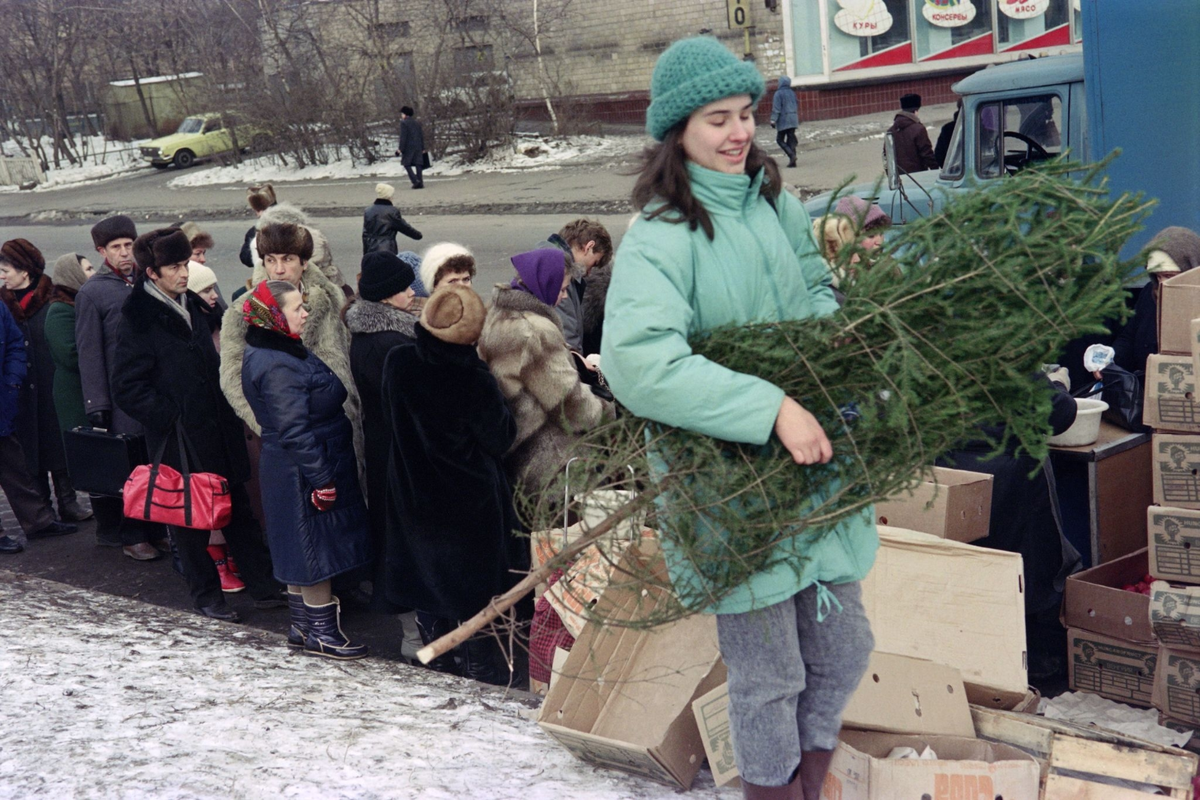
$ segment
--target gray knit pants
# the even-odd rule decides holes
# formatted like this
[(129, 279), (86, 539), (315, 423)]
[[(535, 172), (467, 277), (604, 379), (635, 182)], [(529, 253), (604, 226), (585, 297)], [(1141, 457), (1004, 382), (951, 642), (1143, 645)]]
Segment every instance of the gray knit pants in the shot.
[(742, 614), (717, 615), (717, 628), (721, 652), (728, 671), (729, 712), (733, 747), (741, 777), (750, 783), (765, 786), (785, 786), (800, 763), (802, 751), (831, 750), (837, 745), (842, 713), (866, 669), (874, 641), (862, 604), (859, 582), (836, 585), (813, 585), (782, 603)]

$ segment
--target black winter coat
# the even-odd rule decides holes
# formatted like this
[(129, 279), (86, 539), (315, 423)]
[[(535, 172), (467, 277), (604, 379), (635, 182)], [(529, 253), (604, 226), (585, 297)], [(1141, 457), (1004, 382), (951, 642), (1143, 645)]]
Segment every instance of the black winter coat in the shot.
[(116, 273), (105, 261), (93, 276), (87, 280), (76, 294), (76, 310), (75, 333), (81, 382), (86, 413), (109, 411), (112, 417), (111, 428), (113, 433), (142, 434), (142, 426), (119, 406), (114, 399), (114, 383), (117, 341), (122, 320), (122, 310), (135, 287)]
[(494, 597), (515, 585), (529, 565), (528, 542), (515, 533), (520, 529), (502, 459), (516, 436), (516, 424), (493, 376), (473, 347), (442, 342), (417, 325), (417, 344), (396, 348), (388, 354), (383, 377), (383, 398), (393, 428), (388, 474), (387, 543), (387, 595), (390, 601), (448, 619), (462, 620), (481, 610)]
[(421, 166), (423, 153), (426, 149), (423, 136), (423, 129), (420, 123), (413, 117), (407, 117), (401, 121), (398, 148), (400, 153), (403, 166)]
[(239, 254), (239, 259), (247, 268), (254, 269), (254, 264), (252, 251), (257, 233), (257, 225), (252, 225), (245, 235), (243, 244)]
[(166, 441), (163, 462), (178, 469), (182, 466), (175, 433), (175, 421), (180, 421), (193, 450), (188, 462), (192, 471), (213, 472), (236, 484), (247, 481), (251, 473), (241, 422), (235, 415), (219, 386), (219, 357), (213, 343), (209, 325), (207, 304), (193, 292), (186, 294), (191, 328), (178, 313), (147, 292), (144, 283), (139, 281), (122, 309), (113, 380), (114, 399), (120, 407), (143, 426), (150, 456)]
[(400, 233), (415, 240), (422, 240), (422, 234), (406, 222), (399, 211), (390, 200), (378, 199), (365, 210), (362, 236), (364, 255), (376, 251), (385, 251), (394, 254), (399, 253), (395, 234)]
[(19, 391), (16, 430), (30, 473), (34, 475), (67, 469), (66, 458), (53, 397), (55, 366), (45, 334), (45, 322), (54, 288), (51, 279), (45, 275), (40, 275), (27, 308), (22, 310), (13, 293), (6, 289), (0, 289), (0, 294), (18, 325), (24, 337), (27, 373)]
[(10, 436), (15, 431), (15, 422), (18, 411), (18, 398), (19, 388), (25, 379), (27, 372), (24, 338), (20, 329), (8, 309), (0, 303), (0, 437)]
[[(342, 407), (347, 397), (346, 388), (330, 368), (298, 341), (253, 326), (247, 330), (241, 377), (243, 392), (263, 433), (259, 471), (266, 530), (276, 579), (285, 584), (310, 586), (363, 566), (370, 562), (366, 509), (359, 484), (352, 426)], [(331, 510), (319, 511), (311, 504), (311, 491), (333, 483), (338, 496)]]
[(382, 557), (383, 535), (386, 524), (385, 502), (388, 460), (391, 437), (391, 427), (382, 401), (382, 383), (385, 361), (391, 348), (416, 342), (415, 326), (417, 319), (411, 314), (384, 304), (358, 298), (346, 308), (344, 320), (351, 334), (350, 357), (351, 372), (361, 400), (367, 499), (372, 537), (377, 546), (376, 554)]
[(1116, 336), (1112, 345), (1115, 351), (1114, 363), (1130, 372), (1140, 372), (1145, 370), (1147, 358), (1158, 351), (1157, 324), (1157, 294), (1154, 282), (1156, 278), (1151, 275), (1151, 283), (1142, 288), (1135, 305), (1133, 315)]

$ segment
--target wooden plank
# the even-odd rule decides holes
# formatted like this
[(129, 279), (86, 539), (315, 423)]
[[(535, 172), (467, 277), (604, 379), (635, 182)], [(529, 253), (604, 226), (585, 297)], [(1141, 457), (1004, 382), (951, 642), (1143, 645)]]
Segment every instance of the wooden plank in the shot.
[(1048, 757), (1052, 747), (1054, 731), (1034, 723), (1038, 718), (1028, 714), (1014, 714), (973, 705), (971, 709), (977, 737), (1012, 745), (1023, 749), (1043, 758)]
[(981, 733), (980, 726), (1000, 726), (998, 720), (1003, 719), (1053, 732), (1088, 740), (1118, 744), (1186, 758), (1190, 757), (1195, 762), (1200, 762), (1200, 757), (1179, 748), (1170, 747), (1115, 732), (1093, 727), (1087, 727), (1063, 721), (1049, 719), (1036, 715), (996, 710), (972, 704), (971, 708), (978, 735), (982, 738), (992, 738)]
[(1154, 800), (1162, 796), (1114, 786), (1097, 783), (1059, 775), (1049, 775), (1046, 781), (1041, 800)]
[(1050, 755), (1050, 768), (1052, 772), (1057, 769), (1116, 778), (1173, 789), (1186, 787), (1190, 789), (1192, 779), (1196, 772), (1197, 757), (1193, 754), (1152, 752), (1142, 748), (1081, 739), (1070, 735), (1056, 734)]

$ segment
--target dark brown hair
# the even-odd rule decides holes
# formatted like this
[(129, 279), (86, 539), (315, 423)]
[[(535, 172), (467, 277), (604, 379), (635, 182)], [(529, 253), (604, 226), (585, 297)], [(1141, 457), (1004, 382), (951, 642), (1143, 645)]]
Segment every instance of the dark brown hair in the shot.
[(603, 255), (598, 267), (604, 264), (612, 257), (613, 249), (611, 237), (606, 228), (599, 222), (585, 218), (581, 218), (564, 225), (558, 235), (569, 245), (581, 248), (586, 246), (588, 242), (594, 242), (594, 250)]
[[(476, 276), (477, 267), (473, 257), (465, 254), (452, 255), (442, 263), (435, 273), (433, 283), (435, 287), (445, 277), (451, 274), (467, 272), (472, 279)], [(434, 287), (427, 287), (431, 292)]]
[[(687, 159), (681, 140), (687, 121), (683, 120), (668, 131), (662, 142), (646, 149), (642, 155), (642, 166), (633, 190), (632, 200), (635, 208), (642, 209), (654, 202), (662, 203), (656, 208), (644, 213), (646, 219), (662, 218), (669, 223), (687, 223), (692, 231), (701, 227), (711, 241), (714, 237), (714, 230), (708, 212), (692, 193), (686, 165)], [(777, 163), (752, 141), (746, 159), (745, 172), (754, 176), (760, 168), (766, 170), (760, 191), (773, 205), (782, 190), (782, 180)]]

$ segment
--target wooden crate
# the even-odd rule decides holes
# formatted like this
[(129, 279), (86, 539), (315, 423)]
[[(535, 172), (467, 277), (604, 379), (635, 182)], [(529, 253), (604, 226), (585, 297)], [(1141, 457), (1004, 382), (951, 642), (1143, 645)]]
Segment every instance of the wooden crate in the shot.
[(1185, 800), (1193, 798), (1192, 779), (1200, 762), (1200, 756), (1178, 748), (1167, 747), (1102, 729), (1091, 728), (1031, 715), (971, 706), (978, 737), (1020, 747), (1034, 755), (1042, 765), (1042, 800), (1145, 800), (1160, 796), (1088, 781), (1083, 776), (1089, 775), (1114, 778), (1157, 786), (1170, 797)]

